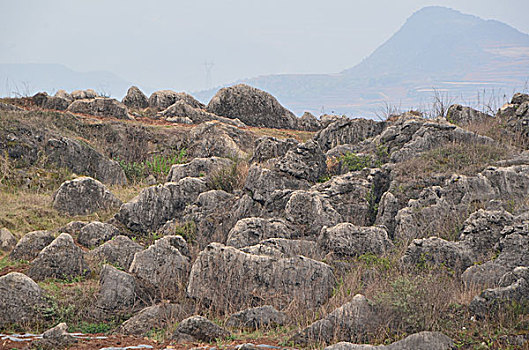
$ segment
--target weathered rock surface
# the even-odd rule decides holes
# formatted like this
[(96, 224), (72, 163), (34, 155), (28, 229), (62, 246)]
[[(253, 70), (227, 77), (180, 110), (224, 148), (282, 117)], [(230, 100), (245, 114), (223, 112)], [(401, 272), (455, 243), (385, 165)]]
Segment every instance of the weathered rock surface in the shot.
[(94, 221), (84, 226), (80, 231), (77, 241), (85, 247), (90, 248), (96, 247), (107, 241), (120, 234), (120, 231), (115, 226), (106, 223), (102, 223), (98, 221)]
[(88, 100), (83, 99), (74, 101), (68, 106), (67, 110), (73, 113), (78, 113), (85, 114), (102, 117), (110, 117), (119, 119), (123, 119), (127, 120), (131, 118), (128, 113), (127, 107), (120, 102), (114, 99), (110, 98), (96, 98)]
[(214, 114), (230, 118), (237, 118), (247, 125), (261, 127), (278, 128), (297, 129), (298, 125), (296, 116), (285, 108), (271, 95), (261, 90), (242, 84), (220, 89), (215, 96), (208, 102), (207, 110)]
[(54, 163), (57, 167), (66, 168), (79, 175), (84, 175), (92, 177), (106, 184), (112, 184), (123, 185), (127, 183), (127, 179), (123, 170), (117, 162), (108, 158), (86, 144), (64, 137), (58, 139), (52, 138), (48, 140), (45, 149), (46, 154), (49, 162)]
[(0, 102), (0, 111), (18, 112), (23, 111), (23, 109), (14, 105), (7, 103)]
[(195, 158), (190, 162), (183, 164), (176, 164), (172, 166), (167, 177), (166, 182), (177, 182), (186, 177), (205, 177), (205, 178), (221, 169), (226, 168), (232, 165), (233, 161), (227, 158), (222, 158), (213, 156), (208, 158)]
[(240, 249), (244, 252), (256, 255), (265, 255), (278, 258), (288, 258), (300, 255), (316, 260), (321, 260), (322, 256), (321, 251), (316, 242), (306, 240), (278, 238), (271, 238), (258, 242), (260, 243), (254, 245), (245, 247)]
[(5, 228), (1, 228), (0, 231), (0, 252), (10, 252), (16, 246), (17, 242), (16, 238), (13, 236), (9, 230)]
[(88, 89), (84, 90), (76, 90), (71, 92), (70, 95), (73, 100), (93, 99), (97, 98), (99, 96), (95, 90), (91, 89)]
[(34, 322), (40, 318), (39, 308), (44, 305), (44, 291), (30, 278), (23, 274), (16, 272), (12, 272), (0, 277), (0, 328), (12, 324), (23, 324), (27, 322)]
[(338, 119), (320, 131), (314, 136), (314, 140), (318, 143), (324, 152), (326, 152), (339, 145), (350, 144), (356, 144), (366, 139), (380, 134), (383, 130), (385, 126), (386, 122), (377, 122), (373, 120), (357, 118), (359, 119)]
[(36, 106), (44, 109), (61, 110), (59, 111), (66, 110), (71, 102), (71, 100), (66, 99), (62, 97), (56, 96), (50, 96), (45, 92), (42, 93), (38, 93), (32, 97), (32, 100)]
[(231, 335), (228, 331), (205, 318), (201, 316), (192, 316), (182, 321), (178, 326), (174, 332), (172, 338), (179, 342), (197, 341), (204, 342), (211, 342), (217, 339), (222, 339)]
[(160, 90), (152, 93), (148, 101), (149, 103), (149, 107), (156, 109), (160, 111), (165, 109), (177, 102), (182, 101), (191, 106), (195, 108), (204, 108), (205, 106), (190, 95), (186, 93), (182, 92), (177, 92), (169, 90)]
[(126, 321), (118, 328), (117, 332), (125, 335), (144, 336), (154, 329), (163, 329), (170, 325), (183, 319), (187, 313), (186, 308), (179, 304), (161, 303), (161, 304), (150, 306), (143, 309), (135, 315)]
[(93, 213), (100, 210), (109, 210), (114, 208), (118, 208), (122, 204), (120, 200), (111, 193), (101, 182), (89, 177), (80, 177), (76, 179), (64, 182), (55, 193), (53, 199), (53, 207), (60, 212), (70, 215), (85, 215)]
[(13, 260), (23, 260), (30, 261), (37, 257), (40, 251), (52, 242), (56, 238), (48, 231), (35, 231), (26, 234), (20, 239), (11, 253), (9, 257)]
[(143, 247), (126, 236), (119, 235), (88, 253), (88, 257), (91, 261), (106, 262), (122, 268), (128, 271), (136, 253), (142, 251)]
[(501, 307), (506, 307), (514, 305), (526, 306), (529, 301), (529, 268), (525, 266), (514, 269), (514, 271), (503, 276), (504, 281), (500, 287), (488, 289), (484, 290), (480, 295), (475, 297), (470, 304), (469, 309), (475, 314), (482, 316), (493, 314)]
[(239, 220), (229, 232), (226, 245), (238, 248), (250, 246), (254, 245), (267, 238), (292, 238), (292, 231), (282, 219), (267, 219), (256, 217), (252, 218), (247, 218)]
[(32, 262), (28, 274), (32, 278), (39, 281), (47, 278), (70, 279), (79, 276), (84, 276), (89, 274), (90, 270), (84, 258), (82, 250), (75, 245), (72, 237), (69, 234), (63, 233), (41, 251), (36, 258)]
[(298, 189), (308, 189), (310, 185), (306, 180), (300, 179), (282, 172), (276, 170), (272, 170), (254, 164), (250, 167), (244, 187), (245, 191), (249, 192), (252, 199), (261, 203), (269, 201), (274, 192), (289, 189), (295, 190)]
[(446, 118), (449, 122), (455, 124), (459, 126), (463, 126), (468, 125), (472, 123), (479, 123), (487, 121), (492, 119), (493, 117), (485, 113), (476, 110), (470, 107), (467, 107), (457, 104), (450, 106), (447, 111)]
[(384, 345), (376, 346), (364, 344), (354, 344), (346, 342), (341, 342), (325, 348), (324, 350), (413, 350), (449, 350), (456, 349), (454, 342), (447, 336), (439, 332), (425, 331), (413, 334), (401, 340), (388, 345)]
[(71, 94), (66, 91), (62, 89), (59, 89), (54, 95), (55, 97), (59, 97), (64, 99), (70, 102), (73, 101), (73, 98)]
[(126, 96), (123, 98), (122, 103), (129, 108), (142, 109), (146, 108), (150, 105), (146, 96), (139, 88), (135, 86), (131, 86), (128, 90)]
[(284, 156), (279, 159), (275, 166), (280, 171), (286, 173), (299, 179), (306, 180), (310, 182), (315, 182), (327, 173), (326, 158), (318, 144), (313, 141), (308, 141), (308, 142), (301, 144), (288, 150)]
[(98, 294), (94, 312), (94, 316), (99, 319), (106, 319), (132, 312), (136, 308), (140, 307), (142, 303), (140, 299), (141, 294), (138, 286), (133, 276), (127, 272), (121, 271), (110, 265), (104, 265), (100, 274), (100, 289)]
[(431, 238), (418, 239), (414, 239), (407, 249), (402, 259), (402, 262), (407, 265), (414, 266), (422, 266), (426, 264), (441, 265), (447, 267), (460, 273), (473, 264), (470, 251), (456, 242), (452, 242), (436, 237), (429, 237)]
[(378, 316), (370, 301), (363, 295), (358, 294), (353, 297), (352, 301), (340, 307), (332, 312), (324, 318), (314, 323), (300, 332), (294, 335), (290, 340), (297, 344), (304, 345), (316, 342), (325, 343), (329, 343), (332, 341), (361, 341), (382, 322)]
[(181, 122), (185, 119), (189, 119), (193, 124), (197, 124), (209, 121), (217, 121), (238, 127), (245, 127), (246, 125), (237, 118), (233, 119), (215, 115), (202, 109), (193, 107), (183, 101), (178, 101), (156, 115), (165, 119), (171, 122)]
[(382, 226), (386, 229), (390, 238), (394, 238), (395, 224), (395, 217), (400, 209), (398, 200), (391, 192), (387, 191), (382, 196), (379, 202), (377, 214), (375, 221), (375, 225)]
[(278, 139), (274, 137), (266, 136), (258, 139), (255, 146), (252, 158), (250, 159), (250, 163), (256, 162), (261, 163), (271, 159), (284, 156), (288, 151), (298, 145), (298, 141), (294, 139), (290, 138), (286, 139)]
[(322, 126), (320, 122), (314, 115), (309, 112), (304, 112), (304, 113), (300, 119), (299, 117), (298, 124), (298, 128), (299, 130), (312, 131), (316, 131), (321, 130)]
[[(220, 307), (231, 305), (237, 307), (265, 302), (275, 306), (283, 306), (294, 300), (311, 308), (322, 304), (329, 299), (336, 280), (331, 269), (328, 265), (303, 257), (280, 259), (257, 255), (248, 254), (234, 248), (217, 243), (213, 243), (200, 253), (191, 270), (187, 291), (190, 296), (200, 301)], [(224, 292), (229, 289), (231, 293)]]
[(129, 202), (122, 205), (116, 217), (122, 223), (131, 230), (142, 233), (156, 232), (160, 228), (168, 221), (172, 219), (189, 204), (193, 203), (201, 192), (207, 191), (206, 182), (202, 179), (186, 177), (176, 183), (172, 182), (161, 185), (153, 186), (145, 189), (137, 196)]
[(43, 333), (42, 338), (31, 344), (37, 348), (47, 350), (63, 349), (67, 348), (71, 345), (78, 342), (76, 338), (67, 332), (68, 328), (67, 323), (61, 323), (56, 326), (48, 330)]
[(266, 305), (266, 306), (251, 308), (241, 311), (231, 315), (226, 322), (226, 326), (232, 328), (256, 330), (259, 329), (280, 326), (284, 325), (287, 319), (287, 314), (280, 312), (270, 305)]
[(364, 227), (356, 226), (350, 223), (341, 223), (337, 225), (329, 228), (325, 227), (321, 230), (319, 241), (322, 248), (325, 252), (330, 253), (335, 257), (339, 259), (345, 259), (354, 257), (369, 253), (376, 255), (381, 255), (385, 253), (393, 247), (393, 245), (388, 236), (386, 230), (380, 227)]
[(188, 135), (188, 141), (187, 154), (193, 157), (200, 157), (205, 158), (215, 156), (229, 158), (235, 158), (246, 159), (252, 151), (255, 139), (255, 135), (249, 132), (231, 125), (227, 125), (216, 121), (209, 121), (201, 124), (193, 128)]
[(166, 236), (158, 240), (146, 250), (136, 253), (133, 261), (130, 267), (129, 271), (137, 277), (154, 298), (161, 298), (165, 300), (170, 300), (177, 297), (178, 292), (184, 288), (189, 271), (189, 259), (181, 253), (178, 248), (185, 244), (181, 236)]

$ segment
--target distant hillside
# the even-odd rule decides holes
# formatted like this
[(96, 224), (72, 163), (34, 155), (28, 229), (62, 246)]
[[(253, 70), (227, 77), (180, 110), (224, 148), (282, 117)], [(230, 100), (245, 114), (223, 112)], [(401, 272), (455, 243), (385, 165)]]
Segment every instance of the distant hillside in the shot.
[(32, 95), (39, 91), (45, 91), (52, 94), (59, 89), (63, 89), (68, 91), (91, 88), (100, 93), (120, 98), (125, 95), (127, 90), (132, 84), (112, 73), (104, 71), (84, 72), (80, 72), (74, 71), (60, 64), (0, 64), (0, 96), (8, 96), (15, 97), (18, 95)]
[[(421, 108), (431, 102), (433, 87), (450, 96), (469, 101), (477, 95), (478, 90), (486, 89), (490, 93), (512, 95), (513, 90), (522, 88), (529, 78), (529, 36), (503, 23), (493, 20), (485, 20), (443, 7), (426, 7), (413, 14), (393, 36), (379, 47), (367, 58), (355, 66), (336, 74), (306, 75), (272, 75), (243, 80), (244, 82), (267, 91), (275, 96), (284, 104), (299, 114), (306, 110), (316, 113), (322, 111), (370, 116), (386, 102), (404, 108)], [(205, 91), (196, 95), (206, 101), (213, 95), (214, 91)]]

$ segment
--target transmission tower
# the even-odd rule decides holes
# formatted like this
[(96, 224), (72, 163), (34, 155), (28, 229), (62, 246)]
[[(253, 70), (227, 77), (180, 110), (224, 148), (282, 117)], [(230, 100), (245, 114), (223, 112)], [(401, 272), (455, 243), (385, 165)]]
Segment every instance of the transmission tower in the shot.
[(212, 77), (211, 72), (214, 65), (214, 62), (212, 61), (206, 61), (205, 60), (204, 65), (206, 76), (206, 89), (210, 89), (212, 84)]

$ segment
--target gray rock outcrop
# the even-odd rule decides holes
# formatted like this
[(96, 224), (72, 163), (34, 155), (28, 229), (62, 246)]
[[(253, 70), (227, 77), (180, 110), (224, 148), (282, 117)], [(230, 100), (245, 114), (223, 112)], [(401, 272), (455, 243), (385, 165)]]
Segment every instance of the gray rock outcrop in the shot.
[(94, 99), (98, 97), (100, 97), (99, 96), (95, 90), (91, 89), (88, 89), (84, 90), (76, 90), (71, 92), (70, 95), (73, 100), (79, 100)]
[(451, 350), (456, 349), (454, 341), (447, 336), (439, 332), (425, 331), (413, 334), (401, 340), (388, 345), (384, 345), (376, 346), (364, 344), (354, 344), (346, 342), (341, 342), (325, 348), (324, 350)]
[(122, 205), (116, 217), (122, 223), (128, 228), (133, 231), (143, 233), (155, 232), (160, 228), (168, 221), (176, 217), (179, 212), (185, 209), (186, 206), (194, 202), (200, 193), (207, 191), (206, 183), (203, 179), (186, 177), (175, 183), (171, 182), (161, 185), (153, 186), (145, 189), (137, 196), (129, 202)]
[(226, 326), (232, 328), (256, 330), (258, 329), (265, 328), (275, 327), (284, 325), (287, 319), (287, 315), (284, 313), (277, 310), (273, 307), (269, 305), (265, 306), (250, 308), (231, 315), (226, 322)]
[(222, 339), (230, 336), (230, 333), (226, 330), (205, 318), (201, 316), (192, 316), (182, 321), (174, 331), (172, 338), (178, 342), (194, 342), (198, 341), (203, 342), (211, 342), (217, 339)]
[(44, 297), (45, 293), (32, 279), (23, 274), (16, 272), (12, 272), (0, 277), (0, 328), (13, 324), (23, 324), (27, 322), (34, 322), (40, 318), (40, 312), (39, 308), (45, 306)]
[(238, 127), (245, 127), (246, 125), (237, 118), (233, 119), (215, 115), (202, 109), (193, 107), (183, 101), (178, 101), (156, 115), (163, 118), (165, 118), (167, 121), (181, 123), (185, 119), (189, 119), (193, 124), (197, 124), (209, 121), (217, 121)]
[(50, 231), (34, 231), (24, 235), (19, 241), (11, 252), (10, 257), (13, 260), (23, 260), (30, 261), (37, 257), (40, 251), (52, 242), (55, 238)]
[(127, 179), (123, 170), (117, 162), (108, 158), (85, 143), (64, 137), (58, 139), (52, 138), (48, 140), (45, 146), (45, 151), (49, 162), (54, 164), (59, 167), (68, 169), (76, 174), (90, 176), (106, 184), (114, 184), (123, 185), (127, 183)]
[[(265, 256), (247, 254), (235, 248), (224, 246), (218, 243), (211, 243), (199, 255), (192, 267), (187, 291), (190, 296), (202, 302), (220, 307), (232, 306), (237, 307), (265, 302), (275, 306), (284, 306), (294, 300), (310, 308), (323, 304), (328, 300), (336, 281), (331, 269), (328, 265), (301, 256), (284, 259), (278, 259)], [(231, 290), (230, 294), (224, 291)]]
[(89, 274), (90, 270), (84, 258), (82, 250), (75, 245), (72, 237), (69, 234), (63, 233), (42, 250), (32, 262), (29, 270), (28, 275), (35, 280), (39, 281), (48, 278), (69, 279), (80, 276), (85, 276)]
[(325, 227), (321, 230), (319, 241), (322, 248), (325, 252), (330, 253), (335, 257), (339, 259), (344, 259), (351, 258), (368, 253), (376, 255), (382, 255), (391, 249), (393, 245), (388, 236), (386, 230), (380, 227), (364, 227), (356, 226), (350, 223), (341, 223), (337, 225), (329, 228)]
[(118, 208), (123, 203), (109, 191), (101, 182), (89, 177), (80, 177), (76, 179), (64, 182), (55, 193), (53, 199), (53, 207), (59, 212), (70, 215), (85, 215), (93, 213), (100, 210), (109, 210), (114, 208)]
[(269, 201), (274, 192), (289, 189), (293, 190), (302, 189), (308, 189), (310, 185), (308, 181), (301, 179), (295, 177), (279, 171), (270, 169), (254, 164), (249, 169), (244, 188), (250, 195), (252, 199), (261, 203)]
[(278, 258), (289, 258), (301, 255), (316, 260), (322, 260), (322, 253), (316, 242), (307, 240), (297, 239), (271, 238), (258, 242), (260, 243), (250, 246), (239, 248), (244, 252), (256, 255), (265, 255)]
[(85, 247), (90, 248), (96, 247), (107, 241), (120, 234), (120, 231), (115, 226), (106, 223), (102, 223), (98, 221), (94, 221), (86, 225), (81, 229), (77, 239), (78, 242)]
[(234, 164), (233, 160), (226, 158), (222, 158), (213, 156), (208, 158), (195, 158), (190, 162), (183, 164), (176, 164), (172, 166), (166, 178), (166, 182), (177, 182), (186, 177), (202, 177), (206, 178), (224, 168), (226, 168)]
[(322, 127), (321, 123), (314, 115), (309, 112), (304, 112), (304, 114), (299, 118), (298, 122), (298, 126), (299, 130), (310, 131), (317, 131), (321, 129)]
[(0, 231), (0, 252), (10, 252), (16, 246), (17, 242), (16, 238), (15, 238), (7, 228), (1, 228)]
[(122, 102), (125, 106), (129, 108), (142, 109), (146, 108), (150, 105), (146, 96), (139, 88), (135, 86), (131, 86), (128, 90), (126, 96), (123, 98)]
[(98, 98), (86, 100), (84, 99), (76, 100), (69, 105), (67, 109), (70, 112), (90, 115), (102, 117), (112, 117), (112, 118), (128, 120), (131, 118), (128, 113), (127, 107), (120, 102), (114, 99), (110, 98)]
[(314, 183), (327, 173), (326, 158), (318, 144), (313, 141), (309, 141), (303, 144), (299, 144), (287, 151), (285, 155), (279, 159), (275, 166), (280, 171), (286, 173), (296, 178), (309, 181)]
[(163, 329), (171, 325), (184, 319), (187, 312), (186, 308), (179, 304), (161, 303), (161, 304), (150, 306), (143, 309), (135, 315), (126, 321), (118, 328), (117, 332), (125, 335), (144, 336), (154, 329)]
[(48, 350), (62, 349), (69, 348), (73, 344), (79, 342), (76, 338), (67, 332), (68, 328), (66, 323), (61, 323), (56, 326), (48, 330), (43, 333), (42, 338), (32, 343), (32, 345), (39, 349)]
[(385, 124), (384, 122), (377, 122), (373, 120), (357, 118), (359, 119), (338, 119), (320, 131), (314, 136), (314, 140), (318, 143), (324, 152), (326, 152), (339, 145), (351, 144), (355, 144), (369, 138), (380, 134), (384, 130)]
[(142, 251), (143, 247), (126, 236), (119, 235), (89, 252), (87, 258), (92, 261), (101, 262), (106, 262), (122, 268), (128, 271), (136, 253)]
[(252, 157), (250, 160), (250, 163), (256, 162), (261, 163), (271, 159), (284, 156), (288, 151), (298, 145), (298, 141), (292, 138), (289, 138), (284, 140), (269, 136), (265, 136), (258, 139), (256, 143)]
[(158, 240), (146, 250), (136, 253), (129, 270), (131, 274), (136, 276), (154, 298), (160, 298), (166, 300), (170, 300), (178, 297), (178, 292), (184, 288), (189, 271), (189, 259), (180, 252), (179, 247), (186, 243), (181, 236), (166, 236)]
[(292, 238), (292, 231), (282, 219), (267, 219), (256, 217), (240, 219), (229, 232), (226, 245), (238, 248), (250, 246), (254, 245), (267, 238)]
[(480, 123), (485, 122), (492, 119), (493, 117), (485, 113), (476, 110), (470, 107), (467, 107), (457, 104), (450, 106), (447, 111), (446, 115), (446, 119), (451, 123), (455, 124), (459, 126), (465, 126), (474, 123)]
[(207, 110), (214, 114), (230, 118), (237, 118), (247, 125), (260, 127), (279, 128), (294, 129), (298, 128), (296, 116), (285, 108), (271, 95), (261, 90), (242, 84), (220, 89), (215, 96), (208, 102)]
[(190, 95), (186, 93), (182, 92), (177, 92), (169, 90), (160, 90), (152, 93), (148, 101), (149, 103), (149, 107), (153, 108), (159, 111), (165, 110), (167, 108), (179, 101), (183, 101), (188, 105), (194, 108), (204, 108), (205, 106)]

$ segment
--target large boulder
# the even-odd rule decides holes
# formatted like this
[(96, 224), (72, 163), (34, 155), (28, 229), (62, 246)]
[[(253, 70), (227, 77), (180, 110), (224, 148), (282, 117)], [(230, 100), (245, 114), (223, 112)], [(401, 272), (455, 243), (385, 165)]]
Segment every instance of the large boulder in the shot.
[(267, 238), (291, 238), (293, 232), (282, 219), (267, 219), (256, 217), (240, 219), (229, 232), (226, 245), (238, 248), (254, 245)]
[(77, 100), (94, 99), (100, 96), (98, 94), (95, 90), (91, 89), (88, 89), (84, 90), (75, 90), (70, 93), (70, 97), (74, 100)]
[(281, 157), (285, 155), (288, 151), (298, 145), (298, 141), (292, 138), (284, 139), (278, 139), (274, 137), (268, 136), (257, 139), (252, 158), (250, 159), (250, 163), (256, 162), (261, 163), (273, 158)]
[(59, 97), (64, 99), (70, 102), (74, 101), (73, 100), (73, 98), (71, 94), (66, 91), (62, 89), (59, 89), (54, 95), (55, 97)]
[(124, 269), (128, 271), (136, 253), (142, 251), (143, 247), (126, 236), (119, 235), (107, 242), (89, 252), (87, 258), (92, 261), (97, 262), (105, 262)]
[(74, 113), (78, 113), (102, 117), (110, 117), (118, 119), (123, 119), (127, 120), (131, 119), (128, 113), (127, 107), (120, 102), (114, 99), (110, 98), (98, 98), (100, 97), (88, 100), (77, 100), (73, 102), (68, 106), (67, 111)]
[(239, 127), (245, 127), (246, 125), (238, 119), (232, 119), (215, 115), (202, 109), (193, 107), (183, 101), (178, 101), (156, 115), (163, 118), (164, 118), (168, 121), (173, 122), (182, 123), (183, 120), (190, 120), (193, 124), (197, 124), (209, 121), (217, 121)]
[(312, 114), (309, 112), (305, 112), (302, 116), (298, 121), (298, 126), (299, 130), (312, 131), (317, 131), (321, 129), (322, 125), (320, 121)]
[(207, 107), (208, 111), (214, 114), (230, 118), (237, 118), (247, 125), (251, 126), (275, 128), (296, 129), (298, 128), (296, 116), (285, 108), (271, 95), (261, 90), (242, 84), (220, 89), (215, 96), (210, 101)]
[(45, 295), (44, 291), (30, 278), (23, 274), (16, 272), (12, 272), (0, 277), (0, 328), (13, 324), (24, 324), (28, 322), (34, 322), (40, 318), (40, 308), (45, 305), (44, 299)]
[(85, 276), (89, 274), (90, 270), (84, 258), (82, 250), (75, 244), (72, 237), (68, 234), (62, 232), (55, 240), (42, 250), (32, 262), (29, 270), (28, 275), (35, 280), (43, 280), (47, 278), (69, 279), (80, 276)]
[(241, 248), (241, 250), (247, 253), (257, 255), (265, 255), (280, 258), (288, 258), (300, 255), (316, 260), (321, 260), (322, 256), (321, 252), (316, 242), (307, 240), (297, 239), (275, 238), (269, 238), (254, 245)]
[(149, 104), (148, 100), (144, 93), (136, 86), (131, 86), (128, 90), (126, 96), (123, 98), (122, 103), (129, 108), (141, 109), (148, 108)]
[(193, 316), (184, 320), (178, 325), (173, 334), (172, 338), (179, 342), (211, 342), (217, 339), (222, 339), (230, 336), (230, 333), (226, 330), (205, 318), (201, 316)]
[(154, 329), (164, 329), (169, 326), (184, 319), (187, 312), (186, 308), (179, 304), (163, 303), (151, 306), (150, 306), (143, 309), (135, 315), (126, 321), (118, 328), (117, 332), (124, 335), (145, 336)]
[(64, 349), (69, 348), (73, 344), (79, 341), (72, 335), (67, 332), (68, 328), (67, 323), (61, 323), (56, 326), (46, 331), (42, 334), (42, 339), (39, 339), (32, 343), (32, 346), (39, 349), (47, 350)]
[(326, 158), (318, 144), (313, 141), (308, 141), (308, 142), (301, 144), (288, 150), (284, 156), (279, 159), (275, 166), (280, 171), (286, 173), (299, 179), (306, 180), (314, 183), (327, 173)]
[(170, 220), (176, 217), (178, 213), (184, 210), (187, 205), (192, 203), (197, 199), (198, 195), (206, 190), (206, 183), (203, 179), (186, 177), (175, 183), (171, 182), (161, 185), (153, 186), (145, 189), (137, 196), (129, 202), (122, 205), (116, 217), (122, 223), (131, 230), (146, 234), (150, 232), (155, 232)]
[(94, 311), (94, 316), (99, 319), (110, 319), (122, 315), (130, 313), (141, 305), (141, 295), (140, 290), (133, 276), (127, 272), (121, 271), (110, 265), (104, 265), (100, 274), (100, 287)]
[(177, 92), (169, 90), (160, 90), (152, 93), (148, 101), (150, 107), (160, 111), (164, 110), (179, 101), (183, 101), (188, 105), (195, 108), (204, 108), (205, 106), (189, 94), (182, 92)]
[(216, 121), (209, 121), (192, 128), (188, 135), (188, 141), (187, 154), (192, 157), (201, 157), (205, 158), (215, 156), (229, 158), (247, 159), (253, 150), (255, 135), (248, 131)]
[(324, 350), (413, 350), (451, 350), (456, 349), (454, 342), (447, 336), (439, 332), (422, 331), (424, 332), (415, 333), (401, 340), (388, 345), (382, 345), (376, 346), (364, 344), (354, 344), (347, 342), (341, 342), (325, 348)]
[(199, 255), (192, 267), (187, 291), (190, 296), (202, 302), (222, 308), (230, 306), (237, 308), (242, 306), (265, 302), (275, 306), (285, 306), (294, 300), (307, 307), (313, 308), (326, 302), (330, 297), (336, 281), (331, 269), (328, 265), (300, 256), (292, 258), (278, 259), (265, 256), (247, 254), (235, 248), (224, 246), (218, 243), (211, 243)]
[(120, 234), (120, 231), (115, 226), (106, 223), (102, 223), (98, 221), (94, 221), (84, 226), (80, 231), (77, 241), (85, 247), (90, 248), (96, 247), (107, 241)]
[(79, 175), (84, 175), (92, 177), (106, 184), (116, 185), (123, 185), (127, 183), (127, 179), (123, 170), (117, 162), (108, 158), (85, 143), (64, 137), (58, 139), (52, 138), (48, 140), (45, 146), (45, 151), (49, 162), (54, 164), (59, 167), (66, 168)]
[(451, 123), (455, 124), (459, 126), (463, 126), (468, 125), (474, 123), (480, 123), (492, 120), (493, 117), (485, 113), (476, 110), (472, 108), (464, 106), (457, 104), (450, 106), (447, 111), (446, 115), (446, 119)]
[(431, 237), (422, 239), (414, 239), (406, 250), (402, 260), (404, 264), (409, 266), (424, 267), (429, 264), (447, 267), (459, 273), (463, 272), (467, 268), (472, 264), (471, 254), (469, 250), (460, 244), (456, 242), (447, 241), (437, 237)]
[(375, 120), (357, 118), (359, 119), (338, 119), (320, 131), (314, 136), (314, 140), (318, 143), (324, 152), (326, 152), (339, 145), (350, 144), (356, 144), (366, 139), (380, 134), (384, 129), (386, 123), (374, 121)]
[(338, 308), (322, 319), (315, 322), (308, 327), (294, 335), (291, 339), (294, 343), (305, 346), (312, 343), (329, 343), (332, 341), (362, 341), (379, 326), (384, 322), (380, 318), (371, 302), (364, 295), (356, 294), (351, 301)]
[(149, 291), (152, 296), (166, 300), (174, 299), (178, 297), (178, 292), (184, 288), (189, 270), (189, 259), (180, 252), (179, 247), (186, 244), (181, 236), (166, 236), (158, 240), (146, 250), (136, 253), (133, 261), (129, 269), (130, 273), (134, 274)]
[(274, 193), (274, 192), (288, 189), (292, 190), (303, 189), (308, 189), (310, 186), (309, 182), (305, 180), (297, 178), (288, 174), (277, 170), (273, 170), (254, 164), (249, 169), (247, 178), (243, 189), (248, 192), (253, 200), (262, 203), (268, 202)]
[(52, 242), (55, 238), (50, 231), (34, 231), (24, 235), (19, 241), (11, 252), (10, 257), (13, 260), (23, 260), (30, 261), (37, 257), (40, 251)]
[(277, 310), (273, 307), (269, 305), (260, 307), (250, 308), (230, 315), (225, 325), (232, 328), (256, 330), (262, 328), (268, 328), (272, 327), (283, 326), (287, 319), (287, 315), (284, 313)]
[(53, 199), (53, 207), (59, 212), (70, 215), (87, 215), (100, 210), (108, 210), (121, 207), (122, 202), (109, 191), (101, 182), (89, 177), (80, 177), (76, 179), (64, 182), (55, 193)]
[(165, 182), (177, 182), (186, 177), (207, 177), (214, 174), (224, 168), (231, 167), (234, 163), (231, 159), (212, 156), (208, 158), (195, 158), (190, 162), (183, 164), (176, 164), (171, 167)]
[(385, 229), (380, 227), (364, 227), (356, 226), (350, 223), (342, 223), (329, 228), (325, 227), (321, 230), (320, 239), (320, 245), (325, 252), (330, 253), (335, 257), (339, 259), (345, 259), (367, 254), (381, 255), (385, 253), (394, 246), (391, 242)]
[(0, 252), (10, 252), (16, 246), (17, 242), (16, 238), (13, 236), (9, 230), (5, 228), (1, 228), (0, 231)]

